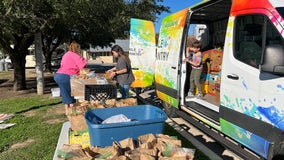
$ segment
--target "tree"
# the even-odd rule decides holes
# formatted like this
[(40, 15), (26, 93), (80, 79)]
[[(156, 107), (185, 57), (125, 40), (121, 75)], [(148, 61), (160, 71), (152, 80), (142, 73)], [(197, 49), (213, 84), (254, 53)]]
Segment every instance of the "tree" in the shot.
[[(83, 48), (89, 48), (90, 45), (95, 46), (108, 46), (117, 38), (124, 38), (128, 36), (124, 34), (124, 31), (129, 30), (129, 23), (130, 17), (143, 18), (151, 20), (156, 20), (155, 14), (159, 14), (163, 11), (168, 11), (168, 8), (156, 4), (156, 1), (161, 2), (164, 0), (135, 0), (131, 1), (119, 0), (41, 0), (23, 0), (19, 1), (15, 0), (2, 0), (0, 3), (0, 26), (1, 24), (0, 33), (0, 46), (11, 58), (14, 69), (14, 90), (22, 90), (26, 89), (25, 69), (25, 58), (28, 53), (28, 49), (34, 42), (34, 34), (40, 32), (42, 35), (43, 50), (49, 70), (52, 54), (57, 46), (65, 42), (70, 42), (71, 40), (75, 40), (79, 42)], [(78, 35), (73, 38), (71, 33), (77, 33)]]
[[(32, 11), (33, 6), (29, 3), (26, 4), (22, 2), (4, 0), (0, 2), (1, 17), (0, 22), (1, 26), (0, 31), (1, 31), (0, 44), (6, 54), (10, 56), (13, 65), (14, 71), (14, 90), (26, 89), (25, 78), (25, 58), (28, 53), (28, 47), (33, 43), (34, 39), (34, 30), (37, 30), (38, 23), (40, 23), (40, 20), (36, 18), (35, 14)], [(34, 21), (29, 20), (34, 18)]]
[[(24, 0), (20, 1), (12, 0), (2, 0), (0, 3), (0, 8), (1, 14), (0, 19), (1, 29), (0, 46), (11, 58), (14, 70), (14, 90), (22, 90), (26, 89), (25, 68), (25, 56), (29, 53), (28, 49), (30, 45), (34, 43), (34, 34), (39, 32), (42, 33), (48, 33), (49, 31), (53, 31), (54, 26), (52, 26), (68, 13), (66, 12), (69, 1), (60, 0)], [(56, 37), (62, 37), (61, 35)]]
[[(73, 38), (80, 43), (82, 48), (88, 49), (90, 45), (94, 47), (98, 46), (103, 47), (109, 46), (114, 40), (118, 38), (122, 39), (129, 37), (125, 33), (125, 31), (129, 31), (130, 23), (130, 18), (137, 18), (146, 19), (154, 21), (156, 19), (156, 15), (160, 14), (164, 11), (169, 12), (169, 8), (161, 5), (157, 5), (157, 2), (164, 2), (161, 0), (143, 0), (139, 1), (135, 0), (134, 1), (116, 0), (105, 0), (103, 4), (100, 0), (93, 0), (91, 1), (84, 1), (84, 3), (78, 3), (78, 1), (73, 1), (68, 4), (68, 10), (73, 11), (68, 14), (64, 15), (62, 19), (58, 28), (56, 27), (52, 28), (51, 31), (46, 32), (47, 34), (45, 42), (50, 42), (44, 44), (45, 48), (44, 50), (46, 61), (47, 66), (46, 67), (50, 72), (51, 68), (50, 62), (51, 55), (56, 47), (63, 41), (66, 42), (66, 38), (61, 38), (67, 35), (71, 32), (77, 33), (77, 36)], [(65, 34), (58, 36), (61, 32), (61, 35), (65, 29)], [(63, 26), (74, 26), (71, 28), (61, 26)], [(59, 12), (61, 10), (59, 6)], [(51, 34), (56, 33), (58, 34)]]

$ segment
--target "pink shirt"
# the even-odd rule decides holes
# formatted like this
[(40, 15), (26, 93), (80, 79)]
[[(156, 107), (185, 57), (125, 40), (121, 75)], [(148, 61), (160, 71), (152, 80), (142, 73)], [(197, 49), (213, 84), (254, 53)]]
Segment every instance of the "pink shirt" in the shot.
[(78, 54), (71, 51), (69, 51), (65, 53), (62, 58), (60, 67), (57, 72), (57, 73), (61, 73), (71, 75), (75, 75), (79, 74), (80, 69), (84, 68), (86, 66), (87, 62), (88, 61), (84, 58), (78, 55)]

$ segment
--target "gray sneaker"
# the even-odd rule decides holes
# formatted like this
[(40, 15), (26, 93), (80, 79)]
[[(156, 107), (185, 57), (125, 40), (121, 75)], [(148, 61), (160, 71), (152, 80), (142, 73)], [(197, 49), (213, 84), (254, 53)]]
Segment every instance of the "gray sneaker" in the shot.
[(197, 95), (197, 98), (202, 99), (203, 95), (204, 94), (200, 93)]
[(193, 92), (191, 90), (188, 92), (188, 96), (187, 94), (186, 99), (191, 98), (195, 97), (194, 96)]

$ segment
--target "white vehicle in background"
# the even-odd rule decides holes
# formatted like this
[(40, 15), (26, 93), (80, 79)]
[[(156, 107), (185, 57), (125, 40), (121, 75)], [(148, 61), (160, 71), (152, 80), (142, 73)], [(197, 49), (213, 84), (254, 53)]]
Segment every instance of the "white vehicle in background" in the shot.
[[(25, 67), (28, 68), (34, 68), (36, 65), (36, 60), (35, 55), (27, 55), (26, 58), (26, 62)], [(45, 63), (45, 59), (43, 55), (42, 54), (43, 58), (43, 63)]]
[(7, 69), (5, 70), (13, 68), (11, 60), (9, 56), (5, 56), (7, 57), (4, 56), (2, 57), (1, 57), (0, 61), (0, 65), (4, 65), (2, 66), (3, 68), (7, 67)]

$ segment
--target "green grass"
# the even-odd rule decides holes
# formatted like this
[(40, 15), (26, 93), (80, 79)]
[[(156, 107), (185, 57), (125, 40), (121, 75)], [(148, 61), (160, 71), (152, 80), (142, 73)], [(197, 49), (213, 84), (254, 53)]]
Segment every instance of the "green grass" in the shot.
[[(56, 109), (55, 106), (61, 103), (61, 98), (53, 98), (49, 95), (37, 96), (39, 95), (25, 98), (13, 98), (0, 101), (0, 113), (10, 113), (16, 115), (12, 118), (3, 123), (16, 123), (16, 125), (4, 130), (0, 130), (0, 160), (51, 160), (53, 157), (62, 125), (68, 119), (62, 114), (52, 114), (51, 110)], [(188, 148), (195, 148), (192, 144), (183, 137), (169, 125), (165, 123), (165, 134), (172, 136), (177, 136), (178, 139), (182, 140), (182, 146)], [(196, 149), (195, 156), (195, 160), (201, 160), (210, 159), (203, 154), (203, 153)], [(45, 121), (51, 120), (55, 120), (57, 119), (62, 119), (59, 122), (50, 124)], [(11, 147), (15, 144), (20, 144), (24, 143), (25, 145), (18, 147)]]
[[(66, 117), (62, 114), (53, 115), (46, 114), (47, 109), (52, 109), (54, 105), (61, 103), (61, 99), (57, 98), (53, 98), (49, 95), (45, 95), (43, 96), (34, 96), (26, 98), (9, 99), (0, 101), (0, 113), (8, 113), (15, 114), (13, 118), (5, 121), (4, 123), (16, 123), (16, 125), (8, 129), (0, 130), (1, 134), (0, 135), (0, 159), (7, 160), (36, 160), (40, 159), (44, 160), (48, 160), (52, 159), (57, 143), (63, 122), (49, 124), (45, 123), (48, 120), (60, 119), (64, 119)], [(18, 144), (21, 143), (25, 143), (25, 145), (21, 147), (10, 148), (14, 144)], [(25, 116), (28, 112), (33, 114)]]

